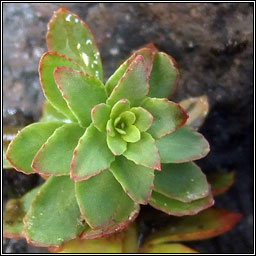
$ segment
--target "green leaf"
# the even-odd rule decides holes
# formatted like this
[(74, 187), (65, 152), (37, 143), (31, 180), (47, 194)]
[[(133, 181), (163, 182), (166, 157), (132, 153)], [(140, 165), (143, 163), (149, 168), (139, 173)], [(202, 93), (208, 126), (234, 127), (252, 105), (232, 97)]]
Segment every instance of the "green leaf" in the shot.
[(121, 185), (126, 193), (136, 202), (142, 204), (147, 204), (152, 191), (153, 186), (154, 174), (154, 169), (148, 168), (143, 166), (137, 165), (131, 161), (127, 160), (124, 156), (118, 156), (115, 160), (111, 165), (110, 170)]
[(191, 162), (186, 163), (178, 164), (161, 164), (162, 169), (161, 172), (157, 172), (155, 175), (154, 186), (154, 190), (172, 199), (175, 199), (184, 202), (191, 202), (191, 201), (203, 198), (209, 195), (210, 189), (205, 176), (197, 165)]
[(167, 135), (163, 137), (156, 141), (156, 144), (160, 152), (161, 162), (164, 163), (179, 163), (186, 162), (199, 159), (207, 155), (210, 150), (209, 145), (206, 139), (199, 133), (185, 126), (180, 128), (175, 132)]
[(2, 150), (3, 168), (6, 169), (10, 169), (14, 168), (12, 166), (6, 158), (6, 152), (9, 144), (12, 139), (17, 135), (18, 131), (22, 129), (24, 127), (8, 126), (4, 126), (3, 129), (3, 137)]
[(69, 119), (55, 108), (54, 108), (47, 100), (43, 102), (42, 111), (42, 115), (39, 121), (41, 122), (52, 121), (60, 121), (64, 122), (69, 123), (72, 121)]
[(174, 92), (177, 86), (180, 75), (177, 65), (177, 64), (173, 58), (165, 53), (161, 52), (159, 52), (154, 55), (153, 67), (150, 76), (149, 84), (150, 84), (149, 96), (151, 97), (162, 98), (168, 98), (168, 96)]
[[(140, 209), (139, 204), (135, 204), (130, 208), (126, 208), (126, 206), (119, 207), (112, 222), (105, 226), (101, 228), (92, 230), (89, 226), (86, 227), (83, 233), (80, 237), (83, 239), (94, 239), (105, 236), (110, 235), (123, 230), (133, 223), (135, 219), (138, 215)], [(129, 216), (128, 218), (126, 217)]]
[(126, 111), (120, 114), (120, 119), (127, 125), (125, 126), (129, 126), (133, 124), (134, 124), (134, 123), (136, 119), (136, 117), (134, 113), (130, 111)]
[(149, 253), (153, 254), (166, 253), (185, 254), (183, 253), (198, 253), (197, 251), (189, 247), (182, 244), (176, 243), (162, 243), (164, 244), (159, 244), (149, 245), (145, 246), (140, 249), (140, 253)]
[(106, 126), (110, 116), (110, 112), (111, 110), (110, 106), (109, 106), (104, 103), (101, 103), (97, 105), (93, 107), (93, 108), (91, 111), (91, 116), (93, 124), (99, 131), (106, 131)]
[(149, 47), (144, 47), (138, 50), (134, 53), (122, 64), (120, 66), (115, 72), (108, 80), (106, 83), (106, 89), (109, 96), (113, 90), (120, 80), (127, 70), (129, 66), (136, 57), (140, 55), (143, 56), (147, 66), (148, 75), (149, 74), (152, 68), (153, 59), (153, 55), (156, 50)]
[(116, 234), (114, 236), (88, 240), (77, 238), (67, 242), (52, 251), (54, 253), (72, 253), (70, 254), (79, 253), (83, 254), (92, 253), (98, 253), (96, 254), (103, 253), (122, 253), (122, 251), (121, 234)]
[(216, 196), (222, 194), (228, 190), (232, 185), (234, 182), (234, 178), (235, 174), (234, 171), (229, 171), (231, 172), (217, 172), (211, 173), (208, 175), (207, 176), (208, 181), (211, 185), (211, 189), (214, 196)]
[(155, 208), (164, 212), (170, 215), (180, 216), (189, 215), (194, 215), (203, 210), (210, 207), (215, 203), (211, 194), (207, 197), (190, 202), (186, 203), (173, 199), (167, 197), (157, 192), (153, 191), (150, 199), (149, 204)]
[(180, 102), (179, 103), (186, 111), (188, 113), (189, 117), (186, 123), (189, 127), (196, 129), (196, 130), (199, 129), (205, 120), (206, 117), (209, 111), (209, 106), (208, 97), (205, 95), (197, 97), (191, 97)]
[(23, 219), (28, 210), (35, 195), (39, 190), (41, 186), (38, 186), (25, 194), (22, 198), (18, 199), (12, 199), (7, 202), (5, 206), (5, 210), (3, 214), (3, 233), (4, 237), (11, 238), (22, 238), (24, 237), (23, 230)]
[(80, 139), (78, 144), (74, 151), (74, 155), (71, 164), (71, 178), (77, 181), (88, 179), (92, 176), (96, 175), (102, 171), (110, 167), (111, 162), (115, 159), (114, 155), (112, 154), (107, 145), (106, 138), (106, 133), (100, 132), (91, 124), (86, 130), (84, 134)]
[(64, 67), (57, 67), (54, 72), (54, 78), (62, 94), (74, 116), (76, 117), (81, 125), (85, 127), (89, 126), (91, 122), (91, 111), (94, 106), (105, 101), (107, 96), (105, 90), (104, 85), (97, 79), (86, 74), (81, 71), (76, 71), (70, 68)]
[(116, 86), (107, 100), (107, 104), (113, 106), (117, 102), (122, 99), (128, 99), (132, 106), (138, 106), (148, 93), (149, 88), (148, 85), (148, 77), (146, 64), (144, 58), (140, 55), (134, 59), (125, 73)]
[(114, 120), (115, 119), (122, 113), (125, 111), (128, 111), (130, 108), (130, 102), (126, 99), (122, 99), (120, 100), (116, 103), (115, 104), (112, 108), (110, 116), (110, 118)]
[(67, 103), (63, 98), (54, 80), (53, 72), (56, 67), (61, 66), (69, 67), (75, 70), (80, 70), (81, 67), (65, 56), (55, 52), (47, 52), (40, 58), (39, 69), (39, 75), (42, 88), (45, 96), (48, 101), (59, 111), (72, 121), (77, 122), (77, 120), (68, 107)]
[(138, 252), (139, 240), (139, 233), (137, 227), (137, 226), (133, 221), (123, 232), (124, 236), (122, 240), (122, 253), (136, 253)]
[(75, 196), (74, 183), (70, 178), (65, 176), (57, 177), (52, 176), (44, 183), (40, 191), (35, 197), (29, 210), (24, 220), (24, 229), (26, 238), (29, 243), (45, 246), (49, 246), (58, 245), (67, 240), (73, 239), (83, 230), (84, 226), (82, 222), (81, 215)]
[(139, 129), (135, 126), (133, 125), (128, 126), (125, 130), (126, 134), (121, 136), (123, 137), (122, 138), (127, 142), (134, 143), (140, 140), (141, 136)]
[(232, 228), (241, 218), (241, 214), (240, 214), (224, 209), (209, 208), (193, 216), (173, 217), (172, 221), (168, 224), (154, 233), (147, 237), (146, 244), (156, 244), (179, 241), (189, 241), (206, 239), (217, 236), (224, 233)]
[(159, 153), (154, 140), (151, 135), (145, 132), (141, 134), (141, 139), (137, 142), (128, 144), (127, 149), (123, 154), (126, 158), (130, 160), (139, 165), (142, 165), (151, 168), (159, 170), (161, 170), (160, 159)]
[(127, 142), (118, 134), (114, 135), (116, 136), (112, 136), (108, 134), (107, 135), (107, 144), (112, 153), (116, 156), (117, 155), (121, 155), (127, 148)]
[(44, 122), (34, 123), (23, 128), (11, 142), (7, 150), (6, 156), (8, 160), (15, 169), (26, 174), (34, 173), (33, 169), (31, 168), (31, 164), (34, 157), (37, 152), (46, 141), (52, 134), (54, 130), (64, 124), (61, 122), (57, 122), (51, 121), (53, 122)]
[(82, 136), (85, 130), (75, 123), (65, 124), (59, 128), (58, 127), (55, 131), (48, 139), (37, 153), (32, 162), (32, 167), (34, 171), (40, 174), (45, 175), (55, 175), (53, 176), (69, 175), (70, 171), (70, 163), (72, 159), (74, 150), (78, 143), (79, 138)]
[(142, 107), (149, 111), (153, 116), (154, 118), (152, 126), (150, 127), (148, 131), (154, 138), (158, 139), (164, 136), (173, 132), (178, 128), (184, 125), (188, 117), (187, 113), (183, 110), (183, 108), (179, 105), (166, 99), (151, 98), (147, 98), (142, 104)]
[(153, 118), (152, 114), (143, 108), (141, 107), (135, 107), (130, 109), (130, 111), (134, 113), (136, 117), (136, 120), (134, 124), (141, 132), (144, 132), (148, 130), (152, 124), (153, 122)]
[(76, 183), (76, 194), (78, 203), (82, 213), (87, 222), (92, 229), (101, 228), (111, 224), (115, 224), (124, 220), (129, 220), (130, 214), (134, 211), (136, 207), (131, 199), (127, 196), (118, 182), (113, 176), (109, 170), (106, 170), (101, 173), (85, 181), (79, 182)]
[(96, 44), (95, 40), (87, 24), (82, 21), (78, 16), (71, 12), (61, 7), (57, 12), (55, 12), (51, 20), (48, 25), (48, 30), (46, 38), (49, 51), (55, 51), (65, 55), (71, 58), (82, 66), (83, 71), (102, 80), (103, 76), (102, 71), (102, 66), (99, 53)]
[(110, 137), (114, 137), (116, 134), (115, 129), (113, 124), (113, 120), (111, 119), (109, 120), (108, 121), (106, 127), (107, 135), (112, 136)]

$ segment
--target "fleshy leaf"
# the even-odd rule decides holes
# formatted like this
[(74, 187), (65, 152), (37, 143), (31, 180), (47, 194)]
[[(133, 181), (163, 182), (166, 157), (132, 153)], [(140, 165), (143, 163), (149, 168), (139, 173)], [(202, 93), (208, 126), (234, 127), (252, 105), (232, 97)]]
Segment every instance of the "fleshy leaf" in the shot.
[(154, 58), (152, 70), (150, 76), (149, 84), (150, 84), (149, 96), (151, 97), (162, 98), (166, 98), (170, 96), (175, 90), (177, 86), (180, 75), (177, 65), (177, 64), (173, 58), (165, 53), (161, 52), (159, 52), (154, 55)]
[(76, 183), (67, 176), (55, 177), (51, 176), (42, 186), (39, 193), (36, 195), (28, 212), (24, 220), (24, 231), (28, 243), (35, 244), (42, 246), (51, 246), (58, 245), (67, 240), (73, 239), (83, 230), (84, 226), (81, 218), (81, 214), (75, 197), (74, 183)]
[(130, 111), (134, 113), (136, 117), (136, 120), (134, 124), (141, 132), (144, 132), (148, 130), (152, 124), (153, 122), (153, 118), (152, 114), (143, 108), (141, 107), (135, 107), (130, 109)]
[(116, 103), (115, 104), (112, 108), (110, 116), (111, 119), (114, 119), (118, 117), (122, 112), (127, 111), (130, 109), (130, 102), (126, 99), (122, 99), (120, 100)]
[(123, 153), (127, 148), (127, 142), (124, 140), (122, 138), (119, 134), (114, 135), (116, 136), (112, 136), (108, 134), (107, 135), (107, 144), (109, 148), (114, 155), (119, 155), (123, 154)]
[(141, 253), (149, 253), (153, 254), (166, 253), (185, 254), (183, 253), (198, 253), (197, 251), (189, 247), (182, 244), (176, 243), (163, 243), (161, 244), (153, 244), (142, 247), (140, 250)]
[(146, 244), (157, 244), (169, 242), (182, 241), (189, 241), (206, 239), (217, 236), (224, 233), (232, 228), (241, 218), (241, 214), (240, 214), (224, 209), (210, 208), (195, 215), (193, 216), (175, 217), (170, 223), (165, 226), (149, 236), (146, 240)]
[(42, 115), (39, 121), (41, 122), (50, 121), (60, 121), (64, 122), (69, 123), (72, 121), (69, 119), (55, 108), (54, 108), (47, 100), (43, 102), (42, 111)]
[(78, 144), (74, 151), (73, 158), (71, 164), (71, 178), (77, 181), (88, 179), (92, 176), (96, 175), (102, 171), (110, 167), (111, 162), (114, 160), (114, 156), (109, 149), (107, 145), (106, 139), (106, 133), (100, 132), (91, 124), (86, 130), (84, 134), (80, 139)]
[(231, 172), (214, 172), (207, 175), (208, 182), (211, 184), (211, 189), (214, 196), (216, 196), (222, 194), (228, 190), (232, 185), (234, 182), (234, 171), (229, 171)]
[(86, 23), (85, 23), (75, 14), (61, 7), (59, 10), (55, 12), (51, 20), (48, 25), (48, 30), (46, 38), (49, 51), (56, 51), (69, 57), (81, 65), (83, 71), (102, 80), (103, 77), (102, 72), (102, 66), (99, 53), (97, 48), (96, 43), (90, 30)]
[(192, 97), (181, 101), (181, 102), (178, 103), (186, 110), (189, 115), (189, 117), (186, 123), (186, 125), (190, 126), (192, 128), (196, 129), (196, 130), (200, 128), (200, 127), (203, 123), (209, 111), (209, 106), (208, 97), (205, 95), (202, 96), (196, 97)]
[(137, 142), (128, 144), (127, 149), (123, 154), (126, 158), (136, 163), (136, 164), (159, 170), (161, 170), (160, 159), (159, 153), (157, 148), (156, 145), (155, 141), (150, 134), (149, 134), (145, 132), (141, 134), (141, 139)]
[(148, 83), (148, 77), (146, 64), (144, 58), (139, 54), (132, 62), (129, 67), (116, 86), (107, 100), (107, 104), (113, 106), (117, 102), (122, 99), (129, 99), (131, 106), (138, 106), (148, 93), (149, 88)]
[(23, 219), (29, 208), (31, 204), (32, 200), (37, 192), (38, 192), (40, 188), (39, 186), (26, 193), (22, 198), (18, 199), (13, 199), (9, 200), (6, 204), (4, 213), (3, 214), (3, 233), (4, 237), (11, 238), (16, 238), (24, 237), (23, 230)]
[(69, 175), (70, 171), (70, 163), (72, 159), (74, 150), (77, 145), (79, 139), (85, 131), (85, 129), (80, 127), (77, 123), (73, 123), (69, 124), (65, 124), (59, 128), (58, 127), (55, 131), (48, 139), (37, 153), (32, 162), (32, 167), (34, 171), (40, 173), (38, 174), (47, 175), (59, 176), (64, 175)]
[(191, 162), (186, 163), (178, 164), (161, 164), (162, 170), (161, 172), (157, 172), (155, 177), (154, 184), (154, 190), (172, 199), (175, 199), (184, 202), (190, 202), (208, 196), (210, 189), (205, 176), (197, 165)]
[(72, 121), (76, 122), (77, 120), (68, 107), (67, 103), (66, 102), (63, 98), (54, 80), (54, 76), (53, 75), (54, 69), (58, 66), (63, 66), (71, 68), (75, 70), (81, 70), (81, 67), (74, 62), (70, 59), (65, 56), (55, 52), (47, 52), (41, 57), (39, 65), (39, 75), (41, 84), (44, 94), (46, 98), (57, 110), (61, 112)]
[(124, 235), (122, 241), (122, 253), (137, 253), (138, 251), (139, 239), (139, 235), (136, 224), (133, 221), (123, 232)]
[(129, 66), (135, 58), (139, 55), (143, 56), (147, 66), (147, 70), (148, 74), (149, 74), (152, 68), (153, 59), (153, 55), (156, 50), (157, 52), (156, 48), (143, 47), (135, 52), (122, 64), (119, 67), (115, 72), (108, 80), (106, 83), (106, 89), (109, 96), (113, 90), (118, 83), (119, 81), (125, 73)]
[(136, 202), (142, 204), (147, 204), (152, 191), (154, 176), (154, 169), (148, 168), (143, 166), (137, 165), (133, 162), (128, 160), (122, 156), (118, 156), (115, 160), (111, 165), (110, 170), (121, 185), (126, 193)]
[(173, 133), (167, 135), (163, 137), (156, 141), (156, 144), (159, 150), (162, 163), (179, 163), (186, 162), (199, 159), (207, 155), (210, 149), (207, 140), (199, 133), (185, 126), (178, 129)]
[(76, 182), (76, 195), (79, 206), (84, 217), (86, 221), (92, 229), (101, 228), (110, 224), (116, 223), (122, 220), (128, 220), (131, 212), (133, 212), (136, 208), (133, 201), (127, 196), (118, 182), (113, 176), (109, 170), (106, 170), (101, 173), (85, 181), (80, 182)]
[(148, 133), (150, 133), (154, 138), (158, 139), (164, 136), (173, 132), (178, 128), (184, 125), (188, 117), (187, 113), (185, 112), (181, 106), (173, 102), (169, 101), (166, 99), (151, 98), (147, 98), (142, 104), (142, 107), (149, 111), (152, 114), (154, 118), (152, 126), (149, 128)]
[(126, 134), (121, 136), (123, 137), (122, 138), (126, 141), (132, 143), (134, 143), (140, 140), (141, 136), (139, 129), (135, 126), (133, 125), (128, 126), (125, 130)]
[[(121, 231), (128, 227), (131, 223), (132, 224), (135, 219), (138, 215), (140, 209), (139, 204), (135, 204), (129, 209), (124, 206), (120, 207), (119, 207), (112, 222), (105, 226), (101, 228), (92, 230), (89, 226), (86, 227), (83, 233), (80, 237), (83, 239), (93, 239), (102, 237), (116, 233)], [(128, 214), (130, 216), (127, 218)]]
[(57, 122), (51, 121), (53, 122), (44, 122), (34, 123), (23, 128), (11, 142), (8, 147), (6, 155), (7, 159), (16, 170), (22, 172), (26, 174), (34, 173), (33, 169), (31, 168), (31, 164), (34, 157), (37, 152), (46, 141), (52, 134), (54, 130), (64, 124), (61, 122)]
[(93, 124), (99, 131), (106, 131), (106, 125), (108, 120), (109, 120), (111, 108), (107, 105), (105, 103), (101, 103), (97, 105), (91, 110), (91, 116)]
[(22, 129), (22, 127), (10, 126), (4, 126), (3, 129), (3, 137), (2, 150), (3, 168), (6, 169), (11, 169), (13, 168), (9, 161), (6, 158), (6, 152), (9, 144), (13, 138), (17, 135), (18, 131)]
[(116, 235), (101, 238), (88, 240), (89, 239), (83, 239), (77, 238), (67, 242), (60, 246), (60, 247), (53, 250), (52, 249), (50, 250), (54, 253), (72, 253), (70, 254), (79, 253), (83, 254), (94, 253), (122, 253), (122, 244), (121, 242), (122, 234), (114, 234)]
[(107, 96), (105, 90), (104, 86), (99, 80), (80, 71), (76, 71), (70, 68), (64, 67), (57, 67), (54, 72), (54, 78), (56, 83), (68, 105), (73, 114), (78, 120), (82, 126), (87, 127), (91, 122), (91, 111), (94, 106), (105, 101)]
[(109, 120), (108, 121), (106, 127), (107, 134), (112, 137), (116, 135), (115, 129), (113, 124), (113, 120), (111, 119)]
[(120, 116), (121, 120), (124, 121), (127, 126), (134, 124), (134, 123), (136, 119), (136, 117), (134, 113), (130, 111), (126, 111), (120, 114)]
[(155, 208), (164, 212), (170, 215), (179, 216), (190, 215), (194, 215), (203, 210), (210, 207), (215, 203), (211, 194), (207, 197), (190, 202), (186, 203), (173, 199), (167, 197), (157, 192), (153, 191), (150, 199), (149, 204)]

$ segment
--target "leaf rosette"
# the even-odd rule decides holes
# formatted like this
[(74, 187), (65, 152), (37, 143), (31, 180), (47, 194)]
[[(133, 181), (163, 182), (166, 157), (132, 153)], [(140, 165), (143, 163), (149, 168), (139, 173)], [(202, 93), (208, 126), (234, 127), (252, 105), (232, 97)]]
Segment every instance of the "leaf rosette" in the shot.
[(55, 246), (78, 236), (85, 238), (96, 238), (122, 230), (139, 215), (139, 204), (148, 204), (169, 214), (179, 216), (195, 214), (213, 204), (211, 192), (205, 176), (197, 165), (192, 162), (205, 156), (209, 151), (209, 144), (202, 135), (185, 125), (188, 115), (180, 105), (166, 99), (176, 89), (179, 76), (177, 65), (173, 58), (158, 50), (152, 45), (147, 45), (133, 53), (103, 85), (103, 75), (100, 57), (95, 41), (87, 25), (75, 14), (61, 8), (54, 15), (48, 26), (47, 39), (48, 52), (42, 56), (39, 66), (39, 74), (42, 87), (46, 100), (41, 120), (22, 129), (11, 142), (7, 150), (6, 158), (15, 169), (26, 174), (37, 173), (49, 177), (35, 194), (30, 202), (30, 206), (24, 214), (24, 224), (22, 233), (30, 243), (42, 246)]

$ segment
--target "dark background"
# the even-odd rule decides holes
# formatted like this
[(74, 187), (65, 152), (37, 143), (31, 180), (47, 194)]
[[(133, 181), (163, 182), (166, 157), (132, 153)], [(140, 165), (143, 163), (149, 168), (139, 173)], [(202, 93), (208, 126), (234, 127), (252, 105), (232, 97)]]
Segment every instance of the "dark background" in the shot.
[[(186, 243), (191, 247), (203, 253), (253, 253), (253, 201), (253, 180), (254, 176), (253, 157), (254, 134), (253, 129), (254, 100), (253, 57), (253, 3), (107, 3), (103, 4), (93, 3), (65, 3), (61, 4), (37, 3), (3, 3), (3, 125), (23, 125), (38, 120), (41, 112), (41, 104), (44, 98), (39, 82), (37, 69), (40, 57), (46, 50), (45, 36), (46, 32), (46, 26), (54, 11), (60, 7), (64, 7), (76, 13), (89, 24), (95, 36), (103, 61), (105, 80), (111, 75), (121, 61), (125, 59), (132, 51), (149, 42), (154, 42), (159, 49), (173, 56), (179, 65), (181, 74), (179, 86), (173, 100), (177, 101), (191, 96), (208, 95), (210, 102), (210, 112), (201, 131), (208, 140), (211, 146), (211, 152), (206, 158), (197, 162), (205, 173), (221, 170), (226, 171), (235, 170), (236, 180), (232, 188), (225, 194), (216, 198), (216, 206), (242, 213), (243, 217), (239, 224), (227, 233), (219, 237), (204, 241)], [(3, 185), (4, 199), (17, 197), (40, 182), (39, 178), (34, 175), (27, 176), (13, 171), (3, 171)], [(22, 240), (4, 239), (4, 252), (9, 253), (19, 253), (45, 251), (37, 248), (30, 247)]]

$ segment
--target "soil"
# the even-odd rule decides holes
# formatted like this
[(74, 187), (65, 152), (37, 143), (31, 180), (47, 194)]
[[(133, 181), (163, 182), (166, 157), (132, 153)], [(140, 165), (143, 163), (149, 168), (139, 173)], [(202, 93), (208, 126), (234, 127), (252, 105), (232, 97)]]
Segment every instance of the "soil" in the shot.
[[(232, 188), (225, 194), (216, 198), (216, 206), (236, 211), (242, 213), (243, 217), (237, 226), (227, 233), (219, 237), (204, 241), (186, 243), (202, 253), (253, 253), (253, 177), (254, 173), (253, 160), (254, 131), (253, 127), (254, 101), (253, 56), (253, 3), (247, 3), (99, 3), (3, 3), (3, 125), (25, 125), (37, 120), (41, 113), (41, 105), (44, 99), (39, 82), (37, 69), (40, 57), (46, 50), (45, 36), (47, 23), (56, 9), (64, 7), (76, 13), (89, 24), (95, 36), (103, 61), (105, 80), (111, 75), (118, 65), (123, 60), (134, 50), (147, 43), (152, 42), (162, 51), (166, 52), (174, 57), (179, 65), (181, 74), (178, 90), (173, 98), (174, 102), (192, 96), (207, 94), (210, 101), (210, 112), (201, 131), (208, 140), (211, 146), (211, 153), (204, 159), (197, 162), (206, 174), (220, 169), (224, 171), (235, 170), (236, 176), (236, 181)], [(3, 171), (3, 184), (4, 200), (19, 196), (40, 182), (40, 178), (36, 176), (28, 176), (12, 171)], [(22, 240), (11, 239), (3, 239), (4, 253), (46, 252), (46, 250), (29, 246)], [(144, 207), (144, 211), (149, 207)]]

